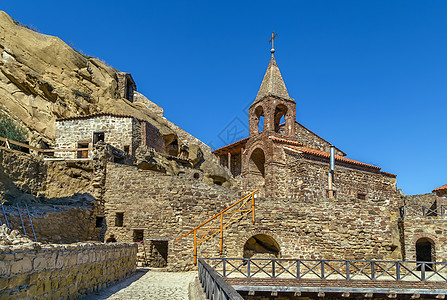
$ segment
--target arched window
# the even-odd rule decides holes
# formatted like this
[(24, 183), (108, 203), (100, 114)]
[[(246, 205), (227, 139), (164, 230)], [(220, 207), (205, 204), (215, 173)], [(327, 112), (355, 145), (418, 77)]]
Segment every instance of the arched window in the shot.
[(261, 256), (272, 256), (276, 258), (280, 255), (280, 248), (277, 242), (271, 237), (267, 235), (263, 234), (257, 234), (248, 239), (244, 245), (244, 251), (243, 258), (250, 258), (257, 254), (265, 254)]

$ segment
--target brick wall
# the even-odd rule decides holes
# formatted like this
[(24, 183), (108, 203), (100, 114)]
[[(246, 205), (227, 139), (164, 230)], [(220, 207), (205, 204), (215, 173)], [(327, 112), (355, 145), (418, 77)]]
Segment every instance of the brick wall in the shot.
[(118, 280), (124, 279), (136, 270), (136, 245), (121, 243), (106, 244), (96, 243), (80, 243), (67, 245), (46, 245), (28, 244), (17, 246), (3, 246), (0, 250), (0, 299), (72, 299), (105, 287)]

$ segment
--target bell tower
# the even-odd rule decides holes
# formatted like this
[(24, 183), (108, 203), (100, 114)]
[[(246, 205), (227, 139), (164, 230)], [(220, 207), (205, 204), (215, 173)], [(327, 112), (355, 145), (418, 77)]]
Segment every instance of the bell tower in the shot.
[[(249, 108), (249, 132), (250, 138), (262, 133), (270, 134), (279, 133), (279, 126), (282, 116), (285, 120), (285, 130), (283, 134), (286, 136), (295, 136), (296, 103), (289, 95), (283, 79), (274, 56), (273, 40), (276, 35), (272, 36), (271, 43), (272, 41), (271, 58), (262, 82), (260, 88), (254, 101)], [(262, 117), (264, 120), (263, 129), (261, 133), (259, 128)]]

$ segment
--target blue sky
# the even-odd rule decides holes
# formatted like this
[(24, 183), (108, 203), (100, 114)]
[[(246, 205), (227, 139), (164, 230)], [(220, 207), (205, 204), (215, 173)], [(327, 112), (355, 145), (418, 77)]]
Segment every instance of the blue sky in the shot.
[(426, 193), (437, 187), (447, 183), (446, 133), (447, 93), (447, 1), (297, 1), (290, 1), (94, 1), (10, 1), (3, 3), (0, 8), (22, 23), (33, 26), (43, 33), (57, 36), (83, 53), (100, 58), (117, 69), (131, 73), (139, 91), (164, 108), (166, 117), (205, 142), (217, 148), (248, 135), (246, 109), (256, 95), (270, 57), (268, 40), (272, 31), (278, 32), (275, 55), (290, 95), (296, 100), (298, 121), (346, 152), (350, 158), (377, 165), (384, 170), (398, 175), (398, 186), (407, 194)]

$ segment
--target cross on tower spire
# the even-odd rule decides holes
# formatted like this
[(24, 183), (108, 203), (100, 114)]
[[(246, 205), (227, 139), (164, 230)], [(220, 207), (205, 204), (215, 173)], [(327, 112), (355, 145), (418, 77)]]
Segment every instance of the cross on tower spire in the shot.
[(276, 38), (277, 34), (278, 33), (274, 33), (272, 30), (272, 36), (270, 40), (269, 39), (269, 43), (273, 44), (272, 45), (272, 47), (270, 51), (272, 54), (275, 52), (274, 45), (274, 39)]

